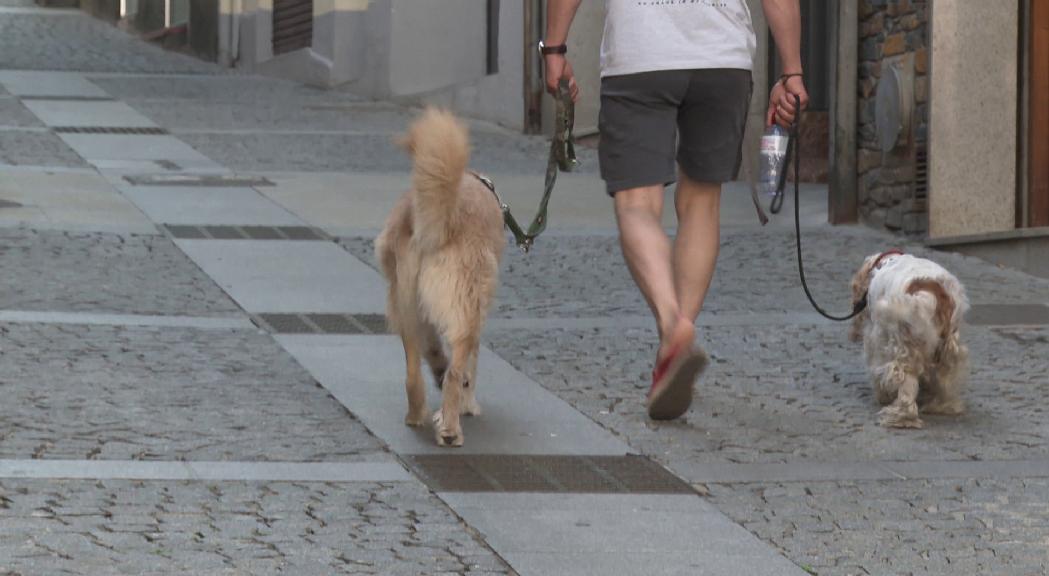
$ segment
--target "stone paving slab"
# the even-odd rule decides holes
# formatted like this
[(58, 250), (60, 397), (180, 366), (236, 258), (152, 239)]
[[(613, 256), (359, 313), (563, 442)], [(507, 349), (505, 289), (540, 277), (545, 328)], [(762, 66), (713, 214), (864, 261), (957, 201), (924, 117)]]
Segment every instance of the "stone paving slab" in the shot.
[(242, 225), (303, 226), (304, 222), (288, 211), (251, 188), (243, 187), (231, 188), (162, 186), (122, 187), (123, 194), (132, 201), (154, 222), (165, 223), (205, 225), (213, 224)]
[(378, 274), (331, 242), (321, 241), (184, 240), (176, 240), (178, 246), (191, 258), (246, 310), (253, 313), (304, 313), (309, 312), (330, 313), (377, 313), (385, 309), (385, 287)]
[(752, 327), (719, 327), (700, 332), (700, 339), (712, 357), (713, 363), (698, 385), (696, 402), (683, 420), (664, 424), (652, 423), (644, 414), (643, 399), (649, 385), (655, 338), (652, 328), (488, 332), (486, 343), (514, 366), (629, 443), (634, 449), (659, 459), (687, 479), (704, 475), (709, 464), (730, 463), (987, 460), (1043, 459), (1049, 454), (1049, 427), (1043, 413), (1044, 398), (1049, 392), (1049, 328), (968, 328), (964, 336), (971, 349), (973, 373), (967, 394), (969, 412), (959, 417), (926, 417), (926, 429), (902, 431), (883, 428), (877, 424), (877, 408), (863, 361), (861, 345), (848, 342), (846, 326), (777, 326), (768, 331)]
[(0, 459), (159, 460), (334, 462), (366, 459), (384, 450), (379, 442), (267, 335), (255, 330), (198, 330), (168, 327), (129, 327), (32, 324), (3, 324), (3, 360), (0, 364), (0, 389), (6, 401), (0, 404)]
[(112, 227), (118, 227), (144, 234), (156, 234), (156, 228), (133, 204), (114, 190), (104, 178), (95, 173), (57, 173), (5, 170), (0, 172), (0, 199), (19, 203), (21, 207), (0, 209), (0, 221), (4, 224), (14, 224), (44, 228), (65, 228), (73, 230), (102, 230)]
[(123, 574), (226, 576), (231, 574), (312, 576), (322, 574), (365, 574), (403, 576), (426, 574), (476, 576), (514, 573), (435, 497), (415, 483), (149, 482), (118, 480), (92, 481), (54, 481), (0, 480), (0, 557), (9, 574), (61, 574), (99, 576)]
[(155, 123), (123, 103), (111, 101), (85, 101), (27, 100), (24, 104), (47, 125), (53, 127), (126, 127), (130, 128), (157, 127)]
[(4, 165), (25, 166), (74, 167), (86, 167), (87, 163), (57, 135), (49, 132), (35, 131), (0, 131), (0, 168)]
[[(484, 412), (478, 417), (463, 417), (462, 424), (466, 440), (464, 447), (456, 449), (456, 453), (489, 454), (598, 454), (621, 455), (630, 451), (627, 446), (486, 350), (482, 350), (478, 367), (477, 398)], [(305, 368), (395, 452), (402, 454), (446, 453), (448, 449), (436, 447), (432, 426), (412, 428), (403, 424), (408, 405), (404, 390), (405, 368), (400, 340), (392, 336), (301, 336), (281, 335), (276, 338)], [(441, 393), (427, 382), (428, 401), (432, 411), (439, 407)]]
[(522, 575), (562, 574), (567, 575), (625, 575), (648, 574), (701, 575), (750, 574), (802, 576), (806, 573), (772, 550), (696, 496), (574, 495), (448, 493), (440, 495), (454, 510), (483, 535), (488, 543)]
[(942, 575), (977, 574), (1032, 576), (1046, 573), (1049, 563), (1045, 544), (1049, 536), (1049, 480), (1043, 479), (964, 479), (866, 482), (806, 482), (783, 484), (709, 485), (711, 502), (752, 533), (776, 546), (795, 562), (812, 568), (820, 576), (856, 576), (874, 574)]
[(70, 134), (59, 135), (63, 140), (80, 155), (89, 161), (106, 160), (131, 161), (142, 160), (171, 162), (186, 169), (192, 169), (200, 167), (211, 168), (220, 168), (217, 164), (172, 136), (94, 134)]
[[(4, 85), (10, 93), (22, 97), (107, 97), (107, 93), (90, 81), (81, 74), (68, 72), (22, 71), (5, 70), (0, 65), (0, 84)], [(4, 18), (3, 23), (10, 19)]]
[[(314, 104), (343, 105), (353, 108), (370, 105), (361, 98), (350, 94), (333, 92), (292, 81), (271, 77), (244, 75), (196, 76), (167, 76), (160, 74), (127, 75), (123, 74), (95, 74), (87, 73), (87, 77), (95, 84), (114, 97), (149, 115), (156, 109), (147, 102), (159, 101), (176, 108), (188, 106), (206, 107), (239, 104), (245, 109), (241, 114), (251, 114), (250, 110), (259, 105), (271, 106), (296, 102), (303, 106)], [(386, 109), (388, 105), (378, 104)]]
[(41, 231), (29, 229), (0, 229), (0, 269), (18, 272), (0, 275), (0, 310), (51, 311), (192, 316), (228, 316), (241, 311), (227, 296), (165, 237), (153, 235), (129, 235), (77, 232)]

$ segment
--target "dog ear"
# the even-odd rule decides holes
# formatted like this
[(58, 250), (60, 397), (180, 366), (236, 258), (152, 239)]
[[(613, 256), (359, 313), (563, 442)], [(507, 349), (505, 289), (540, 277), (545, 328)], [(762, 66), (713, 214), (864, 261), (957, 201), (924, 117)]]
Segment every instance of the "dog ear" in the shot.
[[(868, 256), (854, 275), (851, 281), (851, 300), (854, 308), (868, 293), (870, 282), (870, 278), (877, 255), (873, 256)], [(863, 327), (865, 319), (869, 313), (866, 310), (854, 317), (849, 335), (849, 339), (854, 342), (862, 341), (863, 337)]]

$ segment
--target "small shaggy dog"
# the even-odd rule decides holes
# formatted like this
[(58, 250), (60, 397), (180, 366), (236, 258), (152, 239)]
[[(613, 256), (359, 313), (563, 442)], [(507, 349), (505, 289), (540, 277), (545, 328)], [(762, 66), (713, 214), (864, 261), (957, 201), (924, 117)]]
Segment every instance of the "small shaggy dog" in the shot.
[[(482, 326), (497, 286), (499, 264), (505, 244), (502, 210), (493, 194), (479, 179), (466, 172), (469, 156), (468, 129), (449, 112), (427, 109), (399, 142), (413, 156), (412, 188), (397, 203), (376, 242), (376, 255), (389, 285), (386, 314), (389, 328), (401, 337), (406, 358), (408, 410), (405, 422), (411, 426), (421, 426), (429, 420), (425, 388), (421, 374), (421, 356), (425, 357), (442, 392), (442, 408), (432, 417), (439, 446), (462, 446), (461, 414), (481, 414), (475, 396), (477, 363)], [(445, 353), (445, 342), (451, 351), (450, 363)]]
[(935, 262), (893, 250), (867, 257), (853, 279), (851, 287), (854, 304), (867, 297), (868, 309), (854, 319), (850, 338), (855, 341), (863, 340), (867, 364), (871, 373), (877, 401), (885, 407), (879, 412), (883, 426), (920, 428), (923, 424), (918, 412), (934, 414), (959, 414), (965, 409), (961, 396), (968, 374), (968, 350), (960, 338), (960, 329), (969, 305), (964, 288), (957, 278)]

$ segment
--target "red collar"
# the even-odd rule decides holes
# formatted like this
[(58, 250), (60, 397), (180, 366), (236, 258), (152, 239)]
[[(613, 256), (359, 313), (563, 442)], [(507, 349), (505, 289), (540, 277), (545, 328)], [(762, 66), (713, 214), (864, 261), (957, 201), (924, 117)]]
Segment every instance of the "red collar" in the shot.
[(879, 269), (883, 261), (887, 258), (891, 256), (900, 256), (905, 255), (903, 251), (897, 248), (893, 248), (880, 254), (873, 264), (872, 269)]

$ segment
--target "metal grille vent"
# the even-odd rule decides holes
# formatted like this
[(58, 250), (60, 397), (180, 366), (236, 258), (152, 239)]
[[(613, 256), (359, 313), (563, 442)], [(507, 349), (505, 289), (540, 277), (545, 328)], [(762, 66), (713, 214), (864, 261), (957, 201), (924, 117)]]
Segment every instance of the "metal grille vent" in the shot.
[(326, 241), (331, 239), (321, 231), (310, 227), (300, 226), (240, 226), (220, 225), (206, 226), (166, 224), (162, 226), (173, 238), (180, 239), (246, 240), (288, 240), (311, 241)]
[(928, 198), (929, 177), (928, 154), (928, 149), (927, 142), (923, 140), (916, 141), (915, 164), (915, 177), (913, 185), (912, 197), (914, 202), (914, 209), (923, 211), (926, 210)]
[(301, 314), (286, 313), (282, 314), (258, 314), (251, 319), (259, 327), (273, 334), (317, 334), (340, 335), (375, 334), (387, 334), (385, 316), (378, 314)]
[(26, 95), (18, 97), (24, 101), (85, 101), (89, 102), (96, 101), (114, 101), (115, 98), (108, 96), (66, 95), (40, 95), (38, 96)]
[(313, 0), (275, 0), (273, 8), (273, 53), (277, 55), (312, 46), (313, 28)]
[(115, 127), (93, 126), (73, 126), (71, 127), (56, 127), (52, 130), (57, 133), (76, 134), (104, 134), (127, 135), (166, 135), (170, 133), (165, 129), (158, 127)]
[(432, 490), (440, 492), (530, 492), (555, 493), (692, 494), (696, 493), (691, 487), (658, 464), (642, 456), (633, 455), (617, 456), (536, 456), (510, 455), (418, 455), (405, 458), (409, 465)]

